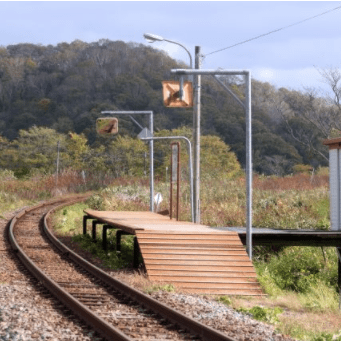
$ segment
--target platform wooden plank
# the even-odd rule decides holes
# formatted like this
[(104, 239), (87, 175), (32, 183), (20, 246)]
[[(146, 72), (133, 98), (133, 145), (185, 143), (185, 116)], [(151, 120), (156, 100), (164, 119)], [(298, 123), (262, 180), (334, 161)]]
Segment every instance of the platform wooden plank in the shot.
[(140, 244), (146, 245), (150, 245), (155, 244), (161, 246), (178, 244), (176, 245), (185, 245), (183, 246), (190, 245), (195, 245), (209, 247), (213, 246), (215, 247), (225, 245), (238, 246), (243, 247), (241, 244), (240, 240), (229, 240), (225, 241), (217, 239), (218, 240), (208, 240), (204, 239), (204, 240), (193, 239), (193, 240), (189, 239), (184, 243), (180, 243), (180, 241), (175, 239), (156, 239), (155, 237), (155, 240), (150, 240), (142, 239)]
[(153, 260), (157, 259), (158, 260), (184, 260), (207, 261), (220, 261), (218, 260), (227, 261), (246, 261), (250, 262), (250, 261), (247, 255), (235, 255), (231, 256), (221, 255), (215, 255), (207, 254), (209, 255), (195, 254), (175, 254), (148, 253), (144, 253), (144, 259)]
[[(198, 276), (179, 276), (172, 274), (174, 275), (169, 275), (169, 280), (170, 280), (175, 284), (179, 282), (190, 283), (190, 282), (199, 283), (197, 282), (206, 283), (227, 283), (225, 282), (232, 283), (258, 283), (257, 279), (256, 278), (244, 277), (239, 276), (239, 277), (227, 277), (219, 276), (221, 277), (214, 276), (216, 277), (212, 278), (212, 275), (208, 276), (201, 275), (200, 277)], [(164, 275), (149, 275), (149, 279), (156, 281), (164, 281), (166, 276)]]
[(199, 278), (207, 277), (208, 280), (212, 278), (216, 279), (221, 277), (224, 278), (245, 278), (243, 277), (252, 278), (252, 277), (256, 278), (256, 273), (251, 268), (249, 272), (244, 270), (239, 271), (235, 270), (229, 271), (224, 269), (219, 271), (213, 270), (208, 271), (206, 268), (205, 271), (190, 269), (185, 272), (181, 270), (172, 270), (168, 269), (166, 270), (152, 269), (148, 269), (148, 276), (160, 276), (170, 279), (178, 277), (184, 277), (191, 276)]
[(203, 282), (197, 282), (191, 281), (193, 282), (181, 281), (172, 281), (172, 283), (182, 288), (191, 288), (195, 289), (202, 288), (206, 290), (207, 289), (239, 289), (243, 288), (244, 290), (249, 289), (259, 289), (259, 285), (258, 282), (250, 283), (252, 282), (246, 282), (232, 283), (229, 281), (228, 283), (224, 282), (219, 282), (217, 283), (209, 281)]
[(255, 296), (257, 297), (262, 296), (266, 296), (261, 289), (226, 289), (208, 288), (205, 287), (201, 288), (183, 288), (182, 290), (185, 292), (193, 294), (199, 294), (220, 295), (229, 295), (248, 296)]
[(173, 248), (173, 249), (162, 247), (151, 247), (145, 246), (144, 251), (146, 255), (154, 254), (163, 255), (200, 255), (205, 256), (205, 255), (228, 256), (245, 256), (245, 250), (240, 248), (241, 249), (229, 250), (217, 248), (194, 248), (190, 247), (186, 248)]
[(149, 269), (154, 270), (180, 270), (189, 271), (208, 271), (208, 269), (211, 269), (211, 271), (240, 271), (247, 272), (245, 271), (253, 272), (254, 270), (253, 266), (245, 265), (247, 266), (237, 266), (215, 265), (181, 265), (163, 264), (165, 265), (159, 264), (148, 264), (148, 262), (145, 262), (146, 268), (148, 272)]
[[(145, 242), (150, 241), (156, 242), (159, 240), (165, 240), (166, 237), (168, 241), (169, 240), (175, 240), (179, 243), (185, 243), (189, 240), (192, 241), (197, 240), (201, 242), (204, 240), (205, 241), (220, 241), (222, 244), (229, 241), (236, 241), (240, 242), (240, 238), (237, 234), (233, 235), (226, 235), (204, 234), (181, 234), (179, 233), (178, 235), (174, 234), (156, 234), (152, 235), (148, 233), (147, 237), (145, 234), (144, 234), (140, 236), (140, 240)], [(203, 235), (204, 237), (206, 239), (203, 239)]]

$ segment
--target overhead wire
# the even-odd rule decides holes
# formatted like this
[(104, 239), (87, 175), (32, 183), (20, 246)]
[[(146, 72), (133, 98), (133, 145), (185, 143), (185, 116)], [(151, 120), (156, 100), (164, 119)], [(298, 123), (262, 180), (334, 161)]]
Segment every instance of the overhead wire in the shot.
[(288, 25), (272, 31), (257, 36), (246, 40), (227, 47), (211, 52), (207, 54), (203, 55), (203, 57), (207, 57), (209, 55), (226, 50), (234, 47), (260, 38), (271, 34), (285, 29), (302, 23), (315, 18), (326, 14), (339, 9), (341, 8), (341, 5), (330, 10), (323, 12), (311, 17), (305, 19), (295, 23)]

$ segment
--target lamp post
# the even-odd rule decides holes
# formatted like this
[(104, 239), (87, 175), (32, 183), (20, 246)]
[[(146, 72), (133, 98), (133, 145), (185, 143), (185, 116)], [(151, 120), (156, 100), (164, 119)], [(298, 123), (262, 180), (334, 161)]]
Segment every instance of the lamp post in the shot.
[[(201, 86), (201, 75), (196, 75), (194, 79), (194, 97), (193, 120), (193, 147), (194, 151), (193, 156), (193, 195), (194, 217), (194, 223), (200, 223), (200, 130)], [(179, 43), (175, 41), (170, 40), (154, 34), (145, 33), (144, 37), (148, 42), (152, 43), (156, 41), (166, 41), (180, 46), (185, 49), (189, 56), (190, 60), (190, 69), (193, 69), (192, 57), (190, 53), (186, 47)], [(201, 50), (200, 46), (195, 46), (195, 69), (200, 69), (201, 55)], [(190, 76), (191, 78), (194, 76)]]

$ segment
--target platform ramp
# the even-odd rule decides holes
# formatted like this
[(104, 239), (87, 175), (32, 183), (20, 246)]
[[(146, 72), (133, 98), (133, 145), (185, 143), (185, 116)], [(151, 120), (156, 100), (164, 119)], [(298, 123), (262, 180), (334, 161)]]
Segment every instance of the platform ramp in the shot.
[(143, 257), (149, 280), (173, 284), (182, 290), (191, 293), (226, 295), (236, 295), (259, 296), (264, 294), (256, 278), (256, 273), (239, 237), (236, 232), (223, 232), (189, 231), (137, 230), (136, 234), (141, 253)]

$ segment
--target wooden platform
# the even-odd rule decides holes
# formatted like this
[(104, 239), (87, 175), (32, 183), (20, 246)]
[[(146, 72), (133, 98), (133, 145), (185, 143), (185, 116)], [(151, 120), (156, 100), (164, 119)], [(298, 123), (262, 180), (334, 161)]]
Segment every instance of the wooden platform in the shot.
[(185, 291), (192, 293), (198, 293), (228, 295), (262, 295), (263, 293), (256, 279), (256, 273), (237, 232), (225, 231), (216, 231), (207, 226), (186, 222), (178, 222), (165, 216), (150, 212), (116, 212), (96, 211), (88, 209), (84, 211), (88, 216), (132, 234), (136, 235), (148, 276), (151, 280), (166, 283), (171, 283)]

